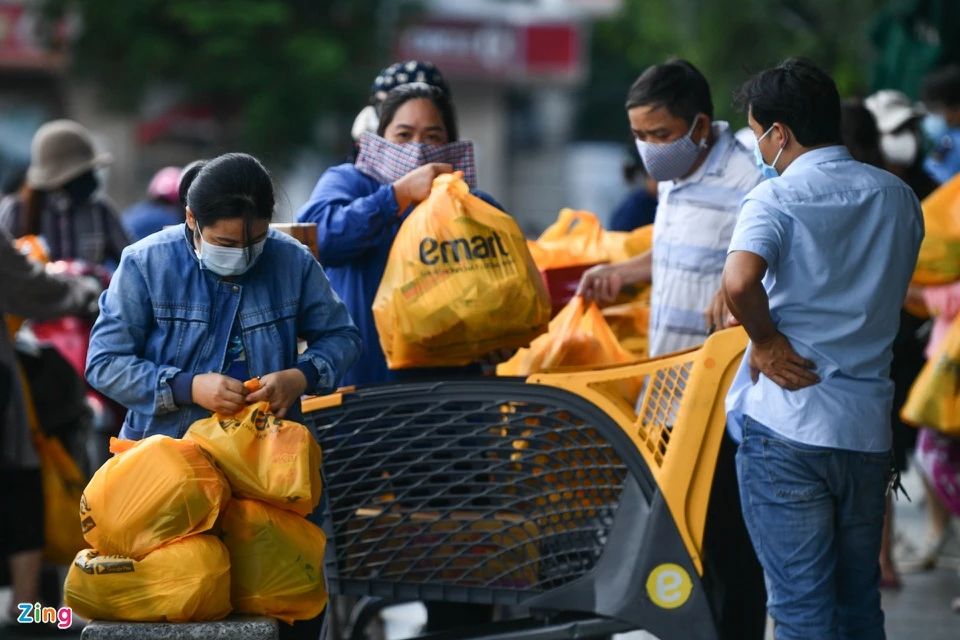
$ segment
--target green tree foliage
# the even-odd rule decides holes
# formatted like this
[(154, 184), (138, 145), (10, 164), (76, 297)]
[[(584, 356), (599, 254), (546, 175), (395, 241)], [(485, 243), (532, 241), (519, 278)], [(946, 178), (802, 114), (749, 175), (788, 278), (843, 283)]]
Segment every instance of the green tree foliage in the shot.
[(887, 0), (740, 0), (734, 3), (718, 0), (625, 0), (623, 12), (594, 26), (591, 50), (591, 80), (583, 93), (578, 132), (584, 138), (626, 139), (626, 121), (611, 118), (612, 113), (621, 113), (629, 85), (644, 68), (673, 56), (686, 58), (702, 70), (711, 85), (717, 117), (731, 119), (740, 125), (744, 118), (735, 111), (732, 94), (749, 75), (791, 56), (806, 56), (832, 73), (843, 96), (867, 91), (871, 73), (869, 35), (872, 20)]
[(113, 0), (48, 0), (48, 12), (53, 18), (69, 10), (77, 13), (82, 27), (74, 48), (74, 73), (91, 79), (106, 105), (121, 109), (136, 109), (147, 91), (158, 84), (178, 88), (188, 102), (213, 106), (220, 115), (239, 125), (238, 142), (258, 152), (281, 158), (297, 147), (311, 143), (311, 133), (321, 113), (356, 113), (382, 60), (388, 57), (379, 0), (136, 0), (120, 2)]

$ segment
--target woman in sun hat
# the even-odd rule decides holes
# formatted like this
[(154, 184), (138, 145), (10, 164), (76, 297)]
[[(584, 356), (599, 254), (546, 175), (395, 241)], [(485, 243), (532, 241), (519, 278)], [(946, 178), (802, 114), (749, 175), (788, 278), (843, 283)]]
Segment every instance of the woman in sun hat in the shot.
[(96, 151), (89, 130), (75, 121), (62, 119), (49, 122), (39, 128), (32, 141), (31, 158), (24, 186), (19, 193), (5, 198), (0, 204), (0, 226), (16, 237), (35, 235), (43, 239), (50, 260), (81, 260), (89, 263), (115, 267), (122, 251), (129, 241), (112, 204), (98, 190), (100, 185), (96, 170), (113, 162), (110, 154)]

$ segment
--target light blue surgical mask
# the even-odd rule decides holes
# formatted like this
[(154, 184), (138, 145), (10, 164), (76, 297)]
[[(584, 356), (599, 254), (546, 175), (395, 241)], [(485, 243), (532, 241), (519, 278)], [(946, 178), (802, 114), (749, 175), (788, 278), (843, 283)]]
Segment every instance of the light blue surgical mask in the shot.
[[(238, 276), (246, 272), (255, 264), (262, 252), (267, 238), (261, 240), (246, 248), (226, 247), (210, 244), (197, 232), (201, 246), (198, 255), (202, 268), (207, 269), (223, 277)], [(247, 259), (248, 250), (250, 257), (249, 263)]]
[(776, 166), (785, 148), (781, 147), (771, 164), (767, 164), (763, 158), (762, 154), (759, 147), (759, 143), (773, 130), (773, 124), (757, 139), (757, 143), (754, 149), (755, 162), (758, 168), (761, 172), (764, 179), (774, 178), (779, 176)]
[(929, 141), (935, 145), (939, 145), (941, 141), (949, 132), (949, 126), (944, 115), (937, 113), (929, 113), (922, 120), (922, 128), (925, 135)]

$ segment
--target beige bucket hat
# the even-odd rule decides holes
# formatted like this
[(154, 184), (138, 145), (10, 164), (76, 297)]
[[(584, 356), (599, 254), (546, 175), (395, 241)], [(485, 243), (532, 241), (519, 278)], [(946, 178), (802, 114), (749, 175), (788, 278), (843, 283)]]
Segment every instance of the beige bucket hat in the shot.
[(47, 190), (61, 187), (72, 179), (91, 169), (107, 165), (112, 162), (112, 156), (108, 153), (96, 153), (90, 133), (84, 126), (72, 120), (62, 119), (46, 123), (39, 128), (33, 138), (31, 149), (31, 160), (27, 173), (27, 182), (30, 187)]
[(926, 112), (922, 105), (916, 104), (905, 94), (899, 91), (886, 89), (879, 91), (871, 95), (864, 100), (864, 105), (875, 117), (880, 134), (886, 134), (894, 132), (907, 122), (924, 116)]

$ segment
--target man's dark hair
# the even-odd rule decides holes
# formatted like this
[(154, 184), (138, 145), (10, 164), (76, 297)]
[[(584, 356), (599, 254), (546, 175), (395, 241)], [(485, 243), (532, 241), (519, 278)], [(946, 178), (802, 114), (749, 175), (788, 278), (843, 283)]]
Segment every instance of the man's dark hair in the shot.
[(929, 105), (939, 105), (947, 107), (960, 107), (960, 66), (950, 65), (929, 73), (924, 80), (921, 91), (921, 99)]
[(776, 67), (762, 71), (748, 80), (738, 91), (736, 101), (742, 109), (751, 113), (754, 119), (766, 130), (777, 121), (789, 127), (801, 145), (808, 147), (831, 144), (841, 144), (841, 111), (839, 94), (836, 85), (830, 76), (807, 59), (790, 58)]
[(713, 119), (713, 105), (709, 86), (704, 76), (690, 63), (684, 60), (672, 59), (662, 64), (654, 65), (644, 71), (629, 89), (625, 106), (627, 110), (642, 106), (664, 107), (674, 116), (682, 119), (690, 125), (699, 113), (704, 113)]

